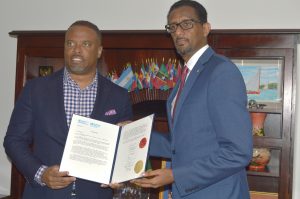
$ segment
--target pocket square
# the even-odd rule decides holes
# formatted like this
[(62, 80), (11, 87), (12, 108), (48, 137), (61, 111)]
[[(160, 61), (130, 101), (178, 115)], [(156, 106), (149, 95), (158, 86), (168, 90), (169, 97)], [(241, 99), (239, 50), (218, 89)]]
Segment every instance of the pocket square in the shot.
[(110, 110), (106, 112), (105, 111), (105, 116), (109, 116), (114, 115), (116, 114), (116, 110), (114, 109), (112, 109)]

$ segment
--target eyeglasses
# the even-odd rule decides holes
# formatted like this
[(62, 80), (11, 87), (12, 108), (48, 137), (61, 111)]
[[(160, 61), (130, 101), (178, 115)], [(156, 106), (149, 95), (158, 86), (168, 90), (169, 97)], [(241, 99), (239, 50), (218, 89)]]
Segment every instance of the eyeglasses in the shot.
[(165, 29), (166, 29), (168, 33), (172, 33), (176, 32), (178, 26), (180, 26), (182, 30), (187, 30), (193, 28), (194, 24), (194, 23), (198, 23), (203, 24), (202, 22), (192, 19), (186, 19), (188, 20), (184, 20), (178, 23), (174, 23), (165, 25)]

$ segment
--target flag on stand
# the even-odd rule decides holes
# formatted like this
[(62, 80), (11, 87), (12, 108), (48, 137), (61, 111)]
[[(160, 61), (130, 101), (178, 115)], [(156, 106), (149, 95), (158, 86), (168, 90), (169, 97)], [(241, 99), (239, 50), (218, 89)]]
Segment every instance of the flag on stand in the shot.
[(156, 75), (157, 76), (161, 79), (164, 80), (168, 79), (169, 77), (168, 71), (164, 63), (162, 63), (159, 69), (159, 70)]
[[(167, 65), (167, 70), (169, 75), (169, 79), (167, 80), (167, 84), (169, 88), (174, 88), (174, 87), (176, 83), (175, 78), (174, 78), (176, 74), (176, 70), (174, 66), (175, 63), (172, 63), (170, 59)], [(176, 60), (175, 61), (176, 63)]]
[(113, 83), (115, 83), (119, 78), (116, 72), (117, 71), (113, 71), (110, 78)]
[(174, 76), (175, 80), (176, 83), (180, 78), (182, 69), (182, 65), (181, 67), (180, 63), (178, 63), (177, 68), (176, 76)]
[(120, 86), (127, 89), (128, 90), (130, 90), (133, 82), (133, 78), (134, 76), (131, 65), (129, 64), (128, 64), (126, 69), (124, 70), (123, 71), (119, 78), (115, 83)]
[(133, 91), (133, 90), (137, 91), (145, 88), (145, 89), (149, 88), (150, 89), (154, 88), (155, 89), (167, 90), (173, 88), (181, 74), (182, 69), (180, 63), (176, 63), (177, 59), (173, 60), (169, 59), (168, 63), (165, 65), (163, 60), (159, 68), (157, 61), (153, 58), (149, 59), (146, 59), (146, 64), (142, 63), (138, 72), (133, 72), (131, 64), (129, 62), (119, 77), (115, 71), (113, 71), (106, 77), (113, 82), (129, 91)]
[(133, 75), (132, 80), (131, 88), (127, 90), (131, 92), (132, 91), (136, 90), (137, 86), (137, 79), (135, 75)]
[(142, 88), (143, 90), (143, 82), (142, 84), (143, 79), (142, 76), (137, 73), (135, 73), (137, 84), (137, 88), (141, 90)]
[(150, 64), (152, 64), (150, 66), (151, 76), (154, 77), (155, 77), (159, 70), (158, 64), (153, 61), (155, 60), (152, 60)]
[(162, 79), (158, 76), (153, 77), (151, 78), (151, 82), (153, 86), (155, 89), (159, 89), (164, 90), (166, 85), (167, 85), (167, 84), (166, 80)]
[(154, 82), (153, 84), (156, 89), (167, 90), (169, 88), (167, 84), (167, 79), (168, 81), (169, 75), (167, 69), (164, 63), (162, 63), (160, 67), (158, 73), (157, 71), (156, 77), (155, 77), (153, 82)]

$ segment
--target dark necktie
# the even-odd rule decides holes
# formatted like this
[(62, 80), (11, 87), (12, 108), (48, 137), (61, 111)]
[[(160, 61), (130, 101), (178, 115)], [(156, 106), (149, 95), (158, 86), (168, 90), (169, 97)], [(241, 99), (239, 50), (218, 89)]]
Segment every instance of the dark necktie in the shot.
[(180, 84), (178, 89), (177, 94), (174, 105), (173, 109), (172, 120), (173, 121), (176, 109), (176, 106), (181, 93), (185, 84), (185, 81), (189, 70), (187, 66), (185, 65), (183, 70), (181, 76)]

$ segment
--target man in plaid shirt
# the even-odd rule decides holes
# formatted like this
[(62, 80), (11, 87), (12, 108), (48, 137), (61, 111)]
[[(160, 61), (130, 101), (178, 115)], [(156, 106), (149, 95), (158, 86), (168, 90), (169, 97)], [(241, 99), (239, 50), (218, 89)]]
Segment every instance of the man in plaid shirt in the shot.
[(102, 42), (101, 33), (97, 26), (87, 21), (75, 21), (68, 29), (65, 36), (64, 52), (65, 68), (49, 76), (41, 78), (36, 78), (27, 82), (17, 102), (13, 111), (4, 142), (4, 146), (8, 155), (19, 170), (24, 175), (26, 182), (22, 199), (75, 199), (112, 199), (112, 189), (102, 187), (97, 183), (75, 178), (68, 175), (68, 172), (59, 172), (59, 166), (62, 156), (72, 115), (77, 114), (110, 123), (116, 124), (123, 121), (131, 119), (132, 115), (131, 105), (128, 93), (126, 90), (114, 84), (99, 74), (97, 70), (97, 61), (101, 55), (102, 51)]

